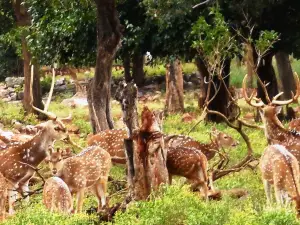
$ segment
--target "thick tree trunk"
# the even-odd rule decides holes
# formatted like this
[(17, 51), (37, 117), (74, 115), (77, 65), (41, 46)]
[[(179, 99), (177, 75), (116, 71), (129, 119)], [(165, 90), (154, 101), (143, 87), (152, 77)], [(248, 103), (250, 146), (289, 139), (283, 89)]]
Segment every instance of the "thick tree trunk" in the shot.
[[(217, 76), (213, 76), (213, 80), (217, 87), (221, 86), (216, 96), (210, 104), (209, 103), (208, 109), (220, 112), (221, 113), (227, 117), (227, 118), (232, 117), (230, 114), (233, 110), (230, 109), (229, 99), (229, 95), (227, 90), (225, 89), (229, 87), (229, 82), (230, 64), (231, 60), (227, 59), (224, 64), (224, 67), (222, 72), (222, 76), (224, 80), (224, 82), (226, 86), (225, 88), (224, 83), (220, 81)], [(214, 122), (222, 122), (223, 120), (222, 118), (214, 114), (208, 114), (207, 116), (207, 120)], [(215, 92), (214, 88), (212, 87), (209, 95), (210, 97), (214, 96)]]
[(121, 36), (119, 19), (117, 13), (115, 5), (115, 0), (93, 0), (96, 4), (97, 10), (97, 58), (94, 78), (91, 81), (88, 88), (88, 97), (89, 109), (93, 132), (97, 133), (103, 130), (113, 128), (113, 124), (111, 116), (111, 108), (110, 104), (111, 90), (112, 63), (119, 45)]
[(172, 62), (169, 63), (166, 67), (166, 104), (165, 109), (167, 113), (172, 113), (183, 112), (184, 110), (184, 103), (183, 86), (183, 82), (182, 65), (179, 59), (177, 59)]
[(126, 52), (123, 56), (123, 60), (124, 74), (125, 80), (126, 82), (130, 82), (132, 79), (131, 73), (130, 70), (130, 55), (127, 53)]
[(203, 110), (206, 97), (207, 91), (207, 85), (205, 83), (205, 79), (210, 76), (209, 75), (208, 71), (203, 61), (200, 57), (197, 57), (195, 62), (199, 73), (200, 75), (200, 89), (198, 101), (198, 107)]
[(291, 65), (289, 60), (289, 56), (287, 53), (280, 51), (278, 52), (277, 52), (275, 56), (276, 58), (277, 66), (280, 80), (282, 84), (282, 88), (284, 93), (283, 97), (285, 98), (283, 99), (289, 99), (292, 97), (291, 92), (292, 90), (295, 94), (296, 86)]
[[(273, 97), (277, 94), (278, 94), (278, 87), (275, 72), (273, 67), (272, 62), (273, 55), (271, 53), (269, 54), (268, 54), (264, 57), (263, 58), (260, 64), (257, 69), (257, 73), (261, 80), (264, 84), (268, 84), (266, 88), (270, 99), (272, 100)], [(261, 98), (266, 104), (269, 102), (267, 102), (265, 94), (259, 82), (257, 84), (257, 94), (258, 98)]]
[(143, 54), (139, 53), (134, 53), (132, 60), (133, 67), (132, 68), (132, 76), (134, 80), (134, 81), (138, 87), (142, 86), (143, 85), (145, 81), (144, 64), (144, 58)]
[[(23, 58), (24, 88), (24, 93), (23, 106), (26, 112), (28, 113), (32, 112), (37, 113), (37, 112), (32, 110), (31, 104), (38, 108), (43, 109), (42, 97), (40, 83), (39, 69), (38, 65), (31, 61), (32, 59), (31, 55), (29, 51), (25, 37), (25, 33), (21, 38), (22, 52)], [(30, 16), (27, 12), (27, 10), (21, 0), (16, 0), (13, 4), (14, 12), (15, 10), (16, 20), (17, 26), (30, 26), (31, 22), (30, 20)], [(31, 94), (30, 86), (31, 80), (31, 71), (30, 64), (32, 63), (34, 64), (34, 78), (32, 88), (32, 97)]]

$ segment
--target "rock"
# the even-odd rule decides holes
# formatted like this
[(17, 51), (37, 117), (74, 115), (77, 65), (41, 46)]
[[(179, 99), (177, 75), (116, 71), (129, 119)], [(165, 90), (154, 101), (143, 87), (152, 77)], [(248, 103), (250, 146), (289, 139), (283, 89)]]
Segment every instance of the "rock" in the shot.
[(57, 80), (56, 79), (55, 86), (61, 86), (66, 84), (66, 79), (65, 78), (62, 78)]
[(67, 90), (67, 86), (68, 85), (64, 84), (60, 86), (55, 86), (54, 91), (55, 92), (65, 92)]
[(192, 73), (194, 74), (191, 74), (189, 81), (196, 85), (200, 85), (200, 74), (196, 73)]
[(7, 102), (11, 101), (11, 98), (9, 97), (1, 99), (5, 102)]
[(14, 87), (16, 85), (23, 85), (24, 81), (24, 77), (7, 77), (5, 80), (6, 86), (9, 87)]
[(9, 91), (6, 89), (0, 89), (0, 98), (5, 98), (9, 95)]
[(15, 91), (15, 89), (11, 87), (10, 87), (7, 89), (9, 94), (16, 92)]
[(62, 104), (67, 106), (76, 108), (77, 107), (84, 107), (88, 106), (88, 103), (86, 98), (71, 98), (69, 99), (64, 99), (62, 102)]
[(17, 95), (17, 100), (23, 100), (24, 96), (24, 92), (22, 91), (20, 92), (18, 92)]
[(11, 101), (16, 101), (17, 99), (17, 94), (15, 92), (10, 94)]
[(193, 89), (194, 88), (194, 84), (192, 82), (188, 81), (189, 82), (184, 82), (184, 89)]

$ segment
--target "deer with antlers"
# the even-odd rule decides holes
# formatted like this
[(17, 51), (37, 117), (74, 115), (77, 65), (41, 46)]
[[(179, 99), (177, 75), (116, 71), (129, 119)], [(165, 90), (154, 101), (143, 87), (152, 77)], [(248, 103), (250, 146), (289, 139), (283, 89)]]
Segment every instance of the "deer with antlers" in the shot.
[(81, 212), (82, 208), (85, 190), (88, 188), (91, 189), (97, 198), (98, 202), (98, 211), (106, 205), (106, 198), (107, 182), (109, 173), (111, 166), (111, 159), (110, 154), (103, 149), (96, 146), (92, 146), (85, 149), (80, 153), (71, 157), (64, 156), (60, 150), (56, 152), (50, 152), (49, 163), (50, 161), (50, 167), (54, 175), (62, 179), (66, 183), (70, 190), (72, 194), (77, 194), (77, 209), (73, 212)]
[(274, 186), (276, 201), (278, 204), (282, 205), (285, 198), (284, 192), (287, 192), (288, 194), (296, 204), (297, 217), (300, 217), (300, 188), (299, 184), (300, 174), (298, 161), (285, 147), (281, 145), (276, 144), (269, 146), (265, 149), (260, 161), (260, 168), (265, 189), (268, 205), (271, 201), (271, 194), (270, 190), (271, 188), (271, 184)]
[[(277, 99), (284, 93), (282, 92), (278, 94), (271, 101), (268, 96), (267, 99), (269, 103), (265, 105), (262, 100), (255, 97), (255, 92), (254, 90), (249, 98), (246, 92), (246, 84), (247, 74), (243, 81), (243, 94), (245, 99), (248, 104), (259, 109), (259, 110), (264, 126), (265, 135), (267, 139), (269, 144), (281, 144), (285, 146), (299, 161), (300, 159), (300, 136), (297, 132), (291, 131), (286, 129), (279, 120), (277, 116), (281, 109), (281, 106), (289, 104), (297, 100), (300, 94), (300, 84), (299, 79), (297, 74), (295, 72), (295, 76), (297, 87), (296, 93), (291, 99), (283, 101)], [(264, 86), (265, 92), (266, 94), (267, 92)]]
[(52, 177), (48, 179), (47, 179), (43, 188), (43, 202), (47, 209), (51, 212), (71, 213), (71, 211), (73, 207), (73, 202), (72, 198), (71, 193), (67, 185), (61, 178), (57, 177)]

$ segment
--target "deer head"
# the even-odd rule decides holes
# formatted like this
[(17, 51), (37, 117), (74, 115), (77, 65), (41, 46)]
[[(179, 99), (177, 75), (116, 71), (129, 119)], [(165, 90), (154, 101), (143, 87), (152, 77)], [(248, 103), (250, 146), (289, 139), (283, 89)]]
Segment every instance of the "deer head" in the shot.
[(59, 148), (58, 147), (56, 151), (53, 151), (53, 148), (49, 148), (49, 155), (46, 159), (45, 161), (49, 163), (50, 170), (51, 170), (53, 175), (56, 175), (58, 171), (59, 171), (62, 169), (64, 162), (63, 160), (72, 156), (73, 154), (69, 148), (65, 149), (67, 150), (62, 150)]
[(225, 148), (235, 147), (240, 144), (239, 143), (238, 141), (237, 141), (229, 135), (216, 129), (215, 127), (212, 127), (211, 133), (210, 133), (212, 137), (214, 142), (220, 147)]

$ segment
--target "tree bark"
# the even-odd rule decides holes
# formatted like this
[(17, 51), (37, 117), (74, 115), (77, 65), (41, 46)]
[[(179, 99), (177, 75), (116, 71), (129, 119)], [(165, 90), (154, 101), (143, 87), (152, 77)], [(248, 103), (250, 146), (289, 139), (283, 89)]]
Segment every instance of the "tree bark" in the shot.
[[(30, 52), (25, 38), (25, 34), (23, 34), (21, 38), (23, 61), (24, 85), (24, 93), (23, 106), (26, 112), (29, 113), (33, 112), (39, 114), (33, 110), (31, 104), (38, 108), (43, 109), (42, 96), (40, 84), (39, 67), (37, 63), (32, 62), (32, 57)], [(30, 26), (31, 22), (30, 21), (30, 16), (27, 12), (27, 10), (20, 0), (16, 0), (13, 5), (16, 17), (16, 22), (18, 26)], [(34, 67), (34, 78), (32, 88), (32, 97), (31, 94), (30, 86), (31, 80), (31, 71), (30, 64), (33, 63)]]
[(200, 89), (198, 101), (198, 106), (200, 109), (204, 109), (204, 105), (206, 97), (207, 91), (207, 85), (205, 84), (205, 80), (208, 76), (209, 78), (209, 74), (204, 62), (200, 57), (197, 57), (195, 61), (198, 71), (200, 75)]
[(95, 72), (95, 76), (91, 81), (88, 88), (88, 98), (89, 110), (93, 131), (95, 134), (103, 130), (113, 128), (113, 124), (111, 116), (111, 108), (110, 104), (111, 90), (112, 63), (119, 45), (121, 36), (119, 20), (114, 0), (95, 0), (97, 11), (97, 56)]
[(183, 112), (184, 110), (184, 103), (183, 86), (183, 82), (182, 65), (179, 59), (176, 59), (168, 64), (167, 63), (166, 70), (166, 104), (165, 109), (167, 113), (174, 113)]
[[(217, 87), (221, 86), (217, 94), (210, 104), (209, 103), (208, 109), (211, 110), (219, 112), (226, 116), (227, 118), (232, 117), (231, 112), (233, 112), (234, 111), (230, 109), (229, 99), (229, 95), (227, 89), (229, 89), (229, 81), (230, 65), (231, 59), (226, 59), (224, 65), (224, 67), (222, 71), (222, 75), (224, 82), (224, 83), (219, 80), (217, 76), (213, 76), (213, 80)], [(223, 118), (222, 118), (215, 114), (208, 114), (207, 116), (207, 120), (209, 121), (216, 122), (218, 123), (223, 121)], [(214, 96), (215, 92), (214, 88), (211, 88), (209, 96), (210, 96), (210, 99)], [(225, 82), (226, 88), (224, 85)]]
[(132, 76), (134, 80), (134, 81), (138, 87), (142, 86), (143, 85), (145, 81), (144, 64), (144, 55), (139, 52), (135, 52), (132, 59), (133, 68), (132, 66)]
[(253, 46), (251, 44), (247, 43), (245, 49), (245, 53), (246, 65), (248, 78), (247, 83), (248, 81), (247, 87), (253, 88), (254, 74), (254, 67), (253, 50)]
[(280, 80), (282, 84), (283, 93), (284, 91), (283, 98), (286, 99), (290, 99), (292, 96), (291, 92), (292, 90), (294, 94), (295, 93), (296, 87), (295, 80), (293, 74), (292, 68), (289, 60), (289, 56), (287, 53), (280, 51), (278, 52), (277, 52), (275, 56), (276, 58), (277, 66)]
[(131, 81), (132, 79), (130, 68), (130, 55), (128, 53), (124, 53), (123, 57), (123, 61), (124, 73), (125, 80), (127, 83)]
[[(278, 87), (275, 72), (273, 67), (272, 62), (273, 55), (270, 53), (263, 57), (263, 58), (257, 69), (257, 73), (261, 80), (264, 84), (268, 84), (266, 88), (270, 99), (272, 100), (273, 97), (277, 94), (278, 94)], [(265, 94), (259, 82), (257, 84), (257, 95), (259, 99), (260, 97), (265, 104), (269, 103), (267, 102)]]

